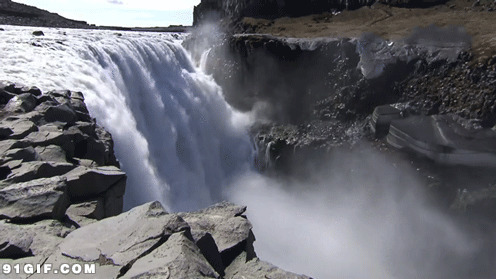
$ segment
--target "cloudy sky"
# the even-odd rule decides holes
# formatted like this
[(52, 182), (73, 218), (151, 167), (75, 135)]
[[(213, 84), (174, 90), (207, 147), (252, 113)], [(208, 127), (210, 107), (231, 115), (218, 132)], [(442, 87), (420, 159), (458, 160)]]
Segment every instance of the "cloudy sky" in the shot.
[(192, 19), (193, 7), (198, 4), (201, 0), (13, 0), (13, 1), (35, 6), (42, 9), (57, 13), (65, 17), (78, 20), (83, 20), (93, 24), (102, 25), (125, 26), (131, 27), (138, 26), (144, 27), (176, 25), (192, 25)]

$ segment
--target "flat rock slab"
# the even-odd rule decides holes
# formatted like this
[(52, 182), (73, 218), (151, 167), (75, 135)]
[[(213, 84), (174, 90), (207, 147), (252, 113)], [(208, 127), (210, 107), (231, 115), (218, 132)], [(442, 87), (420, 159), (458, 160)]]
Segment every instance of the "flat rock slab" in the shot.
[(70, 203), (69, 197), (67, 194), (67, 187), (66, 180), (60, 177), (54, 177), (52, 178), (43, 178), (20, 183), (12, 184), (0, 189), (0, 219), (37, 219), (44, 218), (61, 219), (65, 216), (65, 212)]
[(6, 183), (15, 183), (24, 182), (36, 179), (43, 178), (47, 178), (61, 175), (65, 174), (71, 170), (75, 168), (75, 166), (69, 163), (53, 162), (33, 161), (35, 162), (26, 162), (22, 164), (16, 168), (12, 170), (12, 173), (7, 176)]
[(197, 279), (216, 278), (221, 278), (209, 264), (201, 253), (197, 246), (188, 238), (182, 233), (176, 233), (171, 235), (167, 241), (149, 254), (135, 262), (132, 267), (122, 278), (142, 278), (155, 279), (178, 278), (193, 278)]
[[(83, 198), (98, 195), (108, 190), (113, 186), (126, 179), (126, 174), (116, 167), (110, 166), (91, 168), (80, 166), (65, 174), (67, 181), (71, 198)], [(119, 192), (115, 194), (118, 196)], [(125, 193), (121, 193), (121, 196)]]
[(0, 157), (0, 163), (5, 163), (9, 161), (17, 160), (21, 160), (24, 162), (28, 162), (38, 160), (38, 155), (34, 148), (32, 147), (28, 147), (26, 148), (19, 148), (8, 150)]
[(25, 93), (18, 95), (9, 100), (7, 104), (4, 109), (5, 111), (14, 112), (27, 112), (31, 111), (36, 107), (37, 103), (37, 101), (35, 97), (30, 93)]
[(207, 233), (211, 234), (217, 246), (220, 253), (236, 246), (249, 238), (252, 227), (251, 223), (242, 215), (246, 211), (246, 207), (226, 202), (222, 202), (206, 209), (191, 213), (182, 213), (178, 214), (191, 226), (191, 232), (196, 242)]
[(184, 231), (188, 229), (187, 223), (177, 215), (166, 213), (160, 203), (152, 202), (135, 208), (127, 212), (117, 216), (108, 218), (81, 228), (69, 234), (60, 246), (60, 253), (65, 256), (85, 262), (97, 262), (103, 259), (110, 264), (122, 267), (134, 261), (149, 252), (155, 247), (166, 241), (173, 233)]
[(26, 119), (17, 119), (19, 120), (11, 121), (4, 121), (0, 122), (0, 129), (9, 129), (13, 132), (8, 136), (8, 138), (15, 139), (20, 139), (26, 136), (32, 132), (38, 131), (38, 129), (34, 122), (31, 121)]
[(489, 129), (477, 129), (479, 130), (468, 129), (459, 124), (452, 116), (446, 115), (434, 115), (432, 116), (413, 116), (406, 118), (392, 121), (389, 133), (387, 137), (387, 142), (397, 148), (405, 148), (425, 156), (439, 163), (483, 167), (496, 167), (496, 131)]
[[(0, 258), (10, 258), (14, 259), (32, 256), (43, 256), (47, 257), (55, 251), (59, 243), (62, 242), (65, 236), (75, 228), (68, 228), (58, 221), (54, 220), (45, 220), (32, 224), (20, 225), (8, 223), (3, 219), (0, 223), (0, 235), (2, 235), (0, 242)], [(9, 251), (13, 251), (15, 253), (9, 253)]]

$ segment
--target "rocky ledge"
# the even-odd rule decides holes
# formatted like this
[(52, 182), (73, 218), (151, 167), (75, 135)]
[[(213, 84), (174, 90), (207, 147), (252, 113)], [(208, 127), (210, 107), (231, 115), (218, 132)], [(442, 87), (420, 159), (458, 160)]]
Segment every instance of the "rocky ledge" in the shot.
[[(82, 93), (70, 91), (51, 91), (44, 94), (37, 87), (26, 87), (7, 82), (0, 82), (0, 236), (0, 264), (25, 265), (51, 264), (52, 270), (58, 270), (62, 264), (95, 264), (96, 274), (79, 275), (83, 278), (309, 278), (287, 272), (257, 258), (252, 244), (255, 240), (251, 224), (244, 214), (246, 208), (228, 203), (221, 203), (197, 212), (168, 214), (159, 202), (152, 202), (122, 213), (126, 176), (119, 168), (119, 164), (114, 155), (112, 137), (89, 116)], [(15, 274), (11, 272), (7, 278), (56, 278), (63, 274)]]

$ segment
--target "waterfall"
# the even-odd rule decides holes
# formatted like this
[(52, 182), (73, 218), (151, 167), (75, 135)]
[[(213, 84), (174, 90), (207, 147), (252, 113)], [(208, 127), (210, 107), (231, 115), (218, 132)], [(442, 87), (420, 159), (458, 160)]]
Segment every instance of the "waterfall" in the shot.
[[(480, 262), (483, 242), (478, 241), (478, 235), (470, 233), (428, 199), (416, 170), (409, 163), (398, 160), (391, 161), (387, 155), (365, 147), (335, 151), (326, 163), (301, 167), (312, 168), (312, 174), (304, 179), (272, 178), (250, 171), (254, 151), (247, 132), (251, 118), (232, 109), (224, 100), (221, 88), (211, 78), (202, 72), (208, 52), (201, 58), (197, 67), (181, 44), (186, 35), (42, 28), (45, 36), (36, 37), (31, 34), (36, 28), (0, 26), (6, 30), (0, 32), (0, 79), (37, 86), (45, 91), (53, 89), (69, 89), (83, 92), (90, 112), (114, 137), (116, 155), (128, 176), (125, 203), (126, 208), (152, 200), (159, 200), (172, 211), (199, 209), (223, 198), (248, 206), (247, 216), (253, 224), (258, 256), (286, 269), (320, 278), (472, 278), (474, 267), (483, 266)], [(269, 144), (265, 156), (270, 157)]]
[(192, 63), (189, 55), (181, 45), (185, 35), (172, 34), (54, 29), (42, 29), (45, 36), (37, 37), (32, 35), (34, 28), (3, 26), (6, 31), (0, 32), (0, 47), (1, 55), (0, 79), (38, 86), (44, 91), (55, 89), (69, 89), (83, 92), (90, 114), (114, 136), (116, 154), (128, 176), (125, 204), (127, 208), (152, 200), (159, 200), (171, 210), (190, 210), (204, 207), (222, 199), (223, 188), (235, 174), (248, 167), (252, 156), (252, 149), (246, 130), (247, 121), (246, 117), (232, 110), (223, 98), (220, 87)]

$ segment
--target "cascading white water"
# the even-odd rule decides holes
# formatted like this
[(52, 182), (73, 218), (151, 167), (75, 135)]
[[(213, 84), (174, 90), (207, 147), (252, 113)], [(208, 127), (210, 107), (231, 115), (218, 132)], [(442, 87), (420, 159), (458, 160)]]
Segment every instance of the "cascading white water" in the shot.
[(223, 99), (220, 88), (211, 79), (196, 68), (181, 43), (184, 35), (170, 34), (75, 30), (42, 29), (46, 36), (37, 37), (32, 35), (34, 29), (9, 26), (4, 26), (5, 31), (0, 33), (0, 79), (38, 86), (43, 90), (68, 89), (83, 92), (90, 112), (114, 136), (116, 154), (128, 176), (128, 186), (126, 191), (125, 202), (127, 208), (152, 200), (159, 200), (172, 210), (191, 210), (207, 206), (222, 198), (222, 190), (233, 174), (248, 166), (251, 156), (251, 145), (244, 125), (243, 116), (233, 111)]

